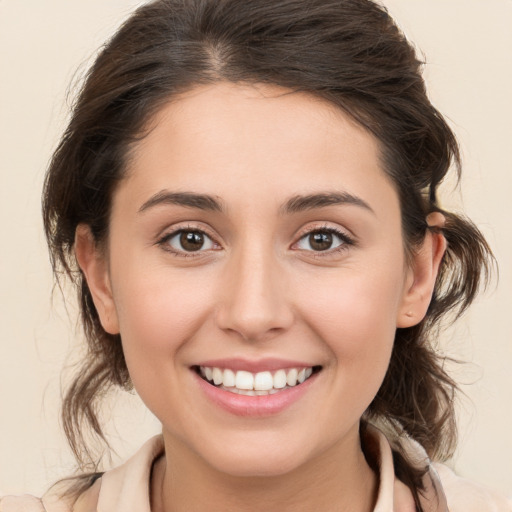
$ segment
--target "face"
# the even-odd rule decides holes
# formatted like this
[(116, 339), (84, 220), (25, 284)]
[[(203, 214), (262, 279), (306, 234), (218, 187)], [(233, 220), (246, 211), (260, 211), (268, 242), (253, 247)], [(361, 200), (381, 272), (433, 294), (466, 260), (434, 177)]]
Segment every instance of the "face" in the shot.
[(167, 447), (233, 475), (279, 475), (334, 452), (347, 453), (357, 448), (359, 420), (377, 392), (387, 369), (397, 325), (405, 326), (417, 275), (405, 263), (398, 196), (381, 166), (377, 141), (340, 111), (314, 97), (269, 86), (220, 84), (190, 90), (164, 107), (152, 121), (149, 133), (134, 149), (127, 176), (114, 192), (108, 249), (92, 258), (89, 268), (85, 257), (79, 257), (106, 331), (120, 332), (127, 363), (136, 390), (162, 423)]

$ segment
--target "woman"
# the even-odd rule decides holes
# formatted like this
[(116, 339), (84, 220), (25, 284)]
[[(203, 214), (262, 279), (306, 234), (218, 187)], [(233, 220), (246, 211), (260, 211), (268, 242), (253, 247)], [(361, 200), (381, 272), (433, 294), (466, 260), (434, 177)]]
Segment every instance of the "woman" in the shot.
[(459, 152), (452, 132), (427, 99), (414, 52), (383, 10), (370, 1), (339, 2), (156, 1), (138, 10), (106, 46), (89, 74), (66, 133), (52, 160), (45, 187), (44, 219), (54, 265), (76, 279), (90, 353), (64, 402), (64, 427), (79, 461), (86, 464), (83, 419), (101, 436), (96, 410), (106, 389), (114, 385), (135, 389), (162, 423), (164, 435), (151, 440), (130, 463), (103, 475), (84, 475), (47, 496), (45, 506), (90, 510), (392, 510), (470, 510), (461, 500), (468, 498), (475, 510), (508, 510), (506, 503), (464, 483), (440, 466), (442, 483), (428, 459), (442, 460), (450, 454), (456, 439), (452, 403), (455, 386), (430, 345), (442, 316), (465, 309), (477, 293), (481, 272), (488, 270), (489, 248), (478, 230), (468, 221), (440, 208), (436, 189)]

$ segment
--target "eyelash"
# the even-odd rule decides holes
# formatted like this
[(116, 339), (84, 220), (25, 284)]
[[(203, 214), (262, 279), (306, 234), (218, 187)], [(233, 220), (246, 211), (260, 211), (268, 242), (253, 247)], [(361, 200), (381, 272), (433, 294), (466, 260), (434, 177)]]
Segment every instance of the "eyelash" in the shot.
[[(199, 228), (195, 226), (185, 226), (174, 230), (166, 234), (159, 239), (155, 244), (160, 246), (166, 251), (177, 257), (188, 258), (194, 258), (204, 256), (204, 252), (210, 250), (219, 250), (217, 249), (211, 249), (192, 251), (176, 250), (170, 246), (169, 241), (181, 233), (198, 233), (207, 237), (214, 245), (219, 245), (215, 238), (211, 235), (203, 228)], [(337, 247), (323, 251), (318, 251), (302, 249), (301, 251), (311, 253), (312, 256), (316, 258), (326, 257), (347, 250), (349, 246), (355, 245), (355, 240), (344, 232), (331, 226), (322, 226), (310, 229), (302, 233), (297, 241), (291, 247), (295, 246), (307, 237), (317, 233), (328, 233), (336, 236), (341, 242)]]
[(307, 237), (308, 237), (316, 233), (328, 233), (336, 236), (341, 242), (338, 246), (324, 251), (304, 250), (304, 252), (308, 252), (315, 258), (322, 258), (331, 256), (347, 250), (351, 246), (355, 246), (355, 240), (345, 232), (331, 226), (319, 226), (309, 229), (301, 234), (297, 242), (292, 245), (295, 246)]
[(183, 251), (172, 248), (169, 243), (173, 238), (182, 233), (198, 233), (203, 235), (209, 239), (214, 245), (219, 245), (215, 238), (207, 232), (204, 228), (200, 228), (196, 226), (184, 226), (167, 233), (157, 240), (156, 245), (162, 246), (162, 249), (177, 257), (188, 258), (193, 258), (200, 257), (204, 255), (205, 250), (191, 251)]

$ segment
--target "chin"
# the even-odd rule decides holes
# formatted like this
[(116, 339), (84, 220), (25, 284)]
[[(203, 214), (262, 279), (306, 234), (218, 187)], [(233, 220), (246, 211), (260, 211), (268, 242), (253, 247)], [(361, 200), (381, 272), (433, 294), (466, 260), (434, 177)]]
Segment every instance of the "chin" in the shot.
[(292, 472), (300, 467), (306, 462), (307, 456), (306, 452), (298, 446), (286, 445), (277, 446), (270, 442), (252, 442), (242, 447), (234, 443), (228, 447), (221, 447), (213, 453), (201, 454), (209, 464), (218, 471), (236, 477), (278, 477)]
[(264, 455), (260, 455), (256, 457), (249, 457), (239, 456), (229, 460), (217, 461), (221, 463), (215, 464), (215, 469), (223, 473), (228, 474), (234, 477), (245, 478), (269, 478), (282, 476), (290, 473), (297, 469), (302, 465), (302, 461), (298, 461), (296, 457), (292, 456), (284, 456), (268, 458)]

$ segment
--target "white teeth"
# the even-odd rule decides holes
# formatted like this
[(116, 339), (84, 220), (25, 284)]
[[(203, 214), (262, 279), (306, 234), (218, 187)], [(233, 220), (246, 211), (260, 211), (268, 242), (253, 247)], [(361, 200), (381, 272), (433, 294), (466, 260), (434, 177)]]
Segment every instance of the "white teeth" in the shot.
[(218, 368), (214, 367), (213, 370), (212, 375), (214, 384), (217, 385), (223, 383), (223, 371)]
[(254, 389), (258, 391), (267, 391), (273, 388), (274, 382), (271, 372), (265, 371), (267, 372), (260, 372), (255, 375), (254, 380)]
[(288, 370), (280, 369), (273, 374), (269, 371), (265, 371), (254, 374), (250, 372), (240, 370), (236, 372), (230, 369), (223, 369), (216, 367), (206, 367), (200, 366), (199, 373), (209, 381), (225, 390), (246, 395), (255, 396), (273, 394), (285, 389), (301, 384), (313, 374), (313, 367), (301, 368), (292, 368)]
[(237, 371), (235, 381), (235, 386), (240, 390), (250, 390), (254, 389), (254, 377), (252, 373), (245, 371)]
[(250, 396), (255, 396), (255, 391), (251, 390), (247, 390), (239, 389), (237, 394)]
[(285, 370), (278, 370), (274, 375), (274, 383), (273, 387), (276, 389), (281, 389), (285, 387), (287, 383), (287, 376)]
[(235, 374), (232, 370), (228, 369), (225, 369), (223, 375), (223, 385), (227, 387), (234, 387), (235, 385)]
[(296, 385), (297, 382), (298, 370), (294, 368), (290, 370), (289, 371), (287, 375), (287, 383), (289, 386), (293, 386)]

